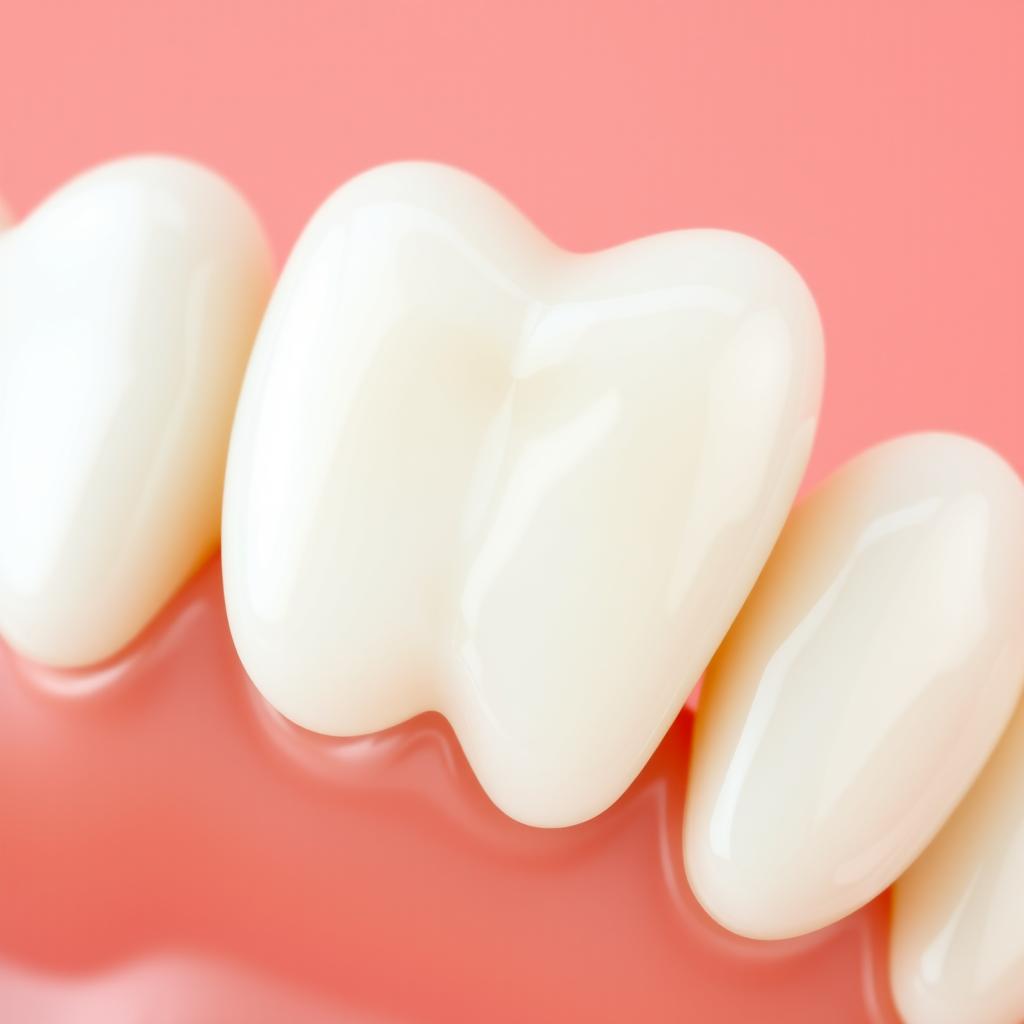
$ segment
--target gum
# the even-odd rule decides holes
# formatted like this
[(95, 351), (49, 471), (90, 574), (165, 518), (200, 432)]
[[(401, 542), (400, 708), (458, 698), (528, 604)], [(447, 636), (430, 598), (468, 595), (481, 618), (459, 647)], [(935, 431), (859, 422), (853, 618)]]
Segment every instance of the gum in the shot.
[(578, 827), (550, 831), (527, 828), (503, 816), (482, 794), (444, 720), (430, 715), (376, 736), (346, 740), (321, 738), (290, 725), (261, 700), (237, 660), (224, 617), (219, 561), (205, 567), (131, 650), (108, 665), (82, 673), (59, 673), (26, 663), (0, 646), (0, 1019), (92, 1024), (155, 1019), (205, 1024), (347, 1021), (679, 1021), (895, 1022), (885, 967), (889, 907), (884, 897), (829, 929), (799, 940), (761, 944), (736, 938), (717, 927), (697, 905), (683, 877), (680, 840), (690, 715), (684, 712), (634, 785), (608, 812)]

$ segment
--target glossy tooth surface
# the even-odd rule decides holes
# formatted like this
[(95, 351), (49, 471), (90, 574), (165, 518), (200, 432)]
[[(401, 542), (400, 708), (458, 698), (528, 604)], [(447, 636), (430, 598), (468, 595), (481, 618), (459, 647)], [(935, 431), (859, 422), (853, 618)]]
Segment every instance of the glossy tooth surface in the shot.
[(67, 184), (21, 224), (0, 236), (0, 581), (0, 631), (14, 647), (34, 659), (57, 665), (81, 665), (105, 659), (130, 641), (217, 544), (225, 452), (237, 391), (270, 284), (270, 256), (260, 228), (245, 203), (215, 175), (179, 160), (153, 157), (110, 163)]
[(891, 978), (899, 1009), (909, 1024), (1017, 1024), (1024, 1019), (1024, 707), (1020, 706), (993, 756), (949, 823), (894, 888), (891, 957)]
[(840, 470), (793, 513), (755, 589), (710, 667), (698, 714), (687, 802), (684, 845), (687, 874), (698, 898), (715, 918), (735, 932), (764, 939), (796, 935), (835, 921), (881, 892), (911, 863), (951, 812), (997, 742), (1017, 699), (1024, 671), (1024, 487), (1010, 468), (987, 448), (963, 438), (936, 434), (905, 437), (871, 449)]
[(253, 353), (232, 438), (223, 522), (225, 586), (231, 627), (244, 664), (263, 695), (284, 715), (319, 733), (354, 734), (383, 728), (431, 708), (449, 717), (485, 790), (506, 813), (534, 825), (566, 825), (593, 816), (615, 800), (638, 772), (678, 711), (752, 584), (783, 521), (809, 453), (818, 408), (822, 358), (819, 320), (803, 281), (777, 254), (748, 238), (718, 231), (679, 232), (580, 257), (558, 250), (495, 193), (468, 175), (432, 164), (380, 167), (343, 187), (315, 216), (288, 263)]

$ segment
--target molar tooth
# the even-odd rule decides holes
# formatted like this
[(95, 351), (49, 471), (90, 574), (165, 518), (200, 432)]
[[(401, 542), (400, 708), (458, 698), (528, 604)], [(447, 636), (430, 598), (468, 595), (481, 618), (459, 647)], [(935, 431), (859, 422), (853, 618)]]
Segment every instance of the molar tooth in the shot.
[(378, 168), (343, 187), (315, 216), (288, 263), (254, 350), (233, 432), (225, 496), (224, 573), (229, 620), (242, 660), (261, 693), (284, 715), (315, 731), (346, 735), (382, 728), (432, 707), (448, 715), (487, 793), (510, 815), (535, 825), (566, 825), (594, 815), (614, 801), (636, 775), (674, 718), (761, 569), (798, 485), (812, 442), (821, 385), (821, 329), (812, 299), (798, 276), (774, 251), (726, 231), (677, 232), (582, 257), (559, 251), (495, 193), (468, 176), (444, 167), (412, 164)]
[(106, 659), (130, 641), (217, 544), (223, 469), (234, 402), (272, 277), (268, 247), (255, 217), (236, 193), (211, 173), (180, 160), (152, 157), (118, 161), (81, 176), (56, 193), (20, 225), (0, 236), (0, 572), (0, 631), (22, 654), (57, 666), (83, 665)]
[(907, 1024), (1016, 1024), (1024, 1019), (1024, 707), (1022, 703), (980, 777), (953, 816), (922, 856), (894, 886), (892, 915), (891, 975), (896, 1003)]
[(806, 932), (836, 920), (880, 893), (913, 861), (950, 814), (992, 750), (1017, 701), (1024, 669), (1024, 486), (997, 455), (966, 438), (933, 434), (901, 438), (868, 451), (841, 469), (794, 513), (748, 601), (710, 667), (697, 716), (686, 812), (684, 847), (687, 872), (697, 897), (714, 917), (734, 931), (757, 938), (780, 938)]

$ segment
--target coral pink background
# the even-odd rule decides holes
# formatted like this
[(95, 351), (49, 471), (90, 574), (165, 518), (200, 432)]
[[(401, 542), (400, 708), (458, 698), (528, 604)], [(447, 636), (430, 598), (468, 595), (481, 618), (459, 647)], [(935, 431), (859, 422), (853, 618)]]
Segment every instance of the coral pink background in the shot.
[(1024, 233), (1024, 4), (1008, 0), (835, 3), (788, 0), (733, 2), (403, 0), (220, 4), (197, 0), (165, 4), (115, 0), (55, 4), (41, 0), (6, 5), (0, 37), (0, 191), (19, 213), (86, 164), (135, 150), (172, 150), (211, 164), (240, 186), (263, 213), (281, 258), (314, 208), (341, 180), (372, 163), (400, 157), (431, 157), (463, 165), (501, 187), (564, 245), (589, 248), (676, 226), (715, 225), (747, 231), (778, 247), (801, 268), (818, 297), (828, 332), (829, 371), (825, 409), (812, 479), (867, 443), (907, 429), (942, 427), (969, 432), (996, 446), (1024, 470), (1024, 315), (1021, 244)]
[[(460, 164), (498, 185), (563, 245), (586, 249), (673, 227), (713, 225), (754, 233), (793, 259), (815, 291), (826, 325), (830, 368), (812, 480), (864, 445), (901, 431), (940, 427), (970, 433), (997, 447), (1024, 471), (1024, 309), (1020, 241), (1024, 235), (1024, 4), (1009, 0), (838, 3), (788, 0), (754, 2), (387, 0), (256, 3), (22, 2), (4, 11), (0, 36), (0, 191), (19, 214), (88, 164), (130, 152), (168, 150), (211, 164), (243, 189), (264, 217), (281, 259), (315, 206), (351, 173), (383, 160), (421, 156)], [(14, 685), (22, 669), (2, 657), (0, 814), (19, 822), (7, 860), (18, 885), (7, 894), (2, 941), (47, 962), (116, 957), (119, 942), (145, 928), (140, 892), (184, 942), (200, 924), (212, 933), (242, 921), (251, 959), (316, 987), (388, 990), (394, 1007), (445, 1001), (493, 1007), (495, 978), (509, 1020), (538, 997), (528, 986), (585, 979), (576, 993), (620, 1020), (614, 1001), (644, 993), (652, 1005), (675, 992), (697, 1017), (709, 991), (744, 1020), (746, 1002), (796, 1006), (808, 973), (818, 978), (836, 1020), (864, 1020), (848, 963), (880, 964), (883, 903), (874, 904), (784, 967), (754, 958), (725, 937), (700, 939), (707, 958), (677, 961), (678, 923), (650, 917), (674, 959), (662, 961), (635, 947), (629, 925), (662, 906), (655, 831), (621, 823), (655, 817), (659, 772), (681, 784), (674, 735), (619, 809), (556, 841), (593, 845), (608, 867), (582, 865), (605, 902), (591, 900), (586, 882), (557, 888), (558, 906), (581, 906), (586, 935), (558, 931), (543, 888), (518, 887), (533, 862), (507, 866), (485, 842), (453, 861), (445, 831), (406, 806), (362, 808), (359, 788), (304, 789), (265, 755), (266, 734), (230, 706), (252, 700), (227, 645), (214, 565), (162, 620), (154, 639), (186, 635), (162, 684), (125, 690), (124, 721)], [(75, 1008), (32, 1019), (111, 1021), (110, 1005), (130, 1006), (132, 984), (184, 998), (178, 967), (141, 976), (67, 989)], [(336, 878), (339, 891), (380, 910), (363, 938), (314, 899)], [(235, 1007), (244, 990), (276, 1021), (279, 993), (268, 968), (266, 988), (230, 976), (222, 997)], [(311, 888), (308, 902), (258, 900), (262, 868)], [(548, 921), (530, 947), (506, 948), (493, 920)], [(543, 842), (487, 810), (500, 842)], [(251, 840), (251, 855), (219, 873), (208, 862)], [(428, 984), (462, 965), (462, 987), (431, 995)], [(205, 844), (188, 815), (208, 807), (214, 839)], [(181, 829), (149, 795), (171, 777), (164, 802), (184, 815)], [(9, 1002), (20, 984), (41, 999), (26, 977), (0, 975)], [(405, 931), (405, 961), (389, 945), (396, 921)], [(169, 695), (173, 711), (162, 726), (151, 718)], [(292, 950), (280, 942), (280, 921), (293, 921)], [(313, 930), (299, 942), (303, 905)], [(622, 826), (620, 851), (604, 840)], [(82, 1015), (87, 986), (96, 1016)], [(421, 954), (429, 969), (406, 969)], [(209, 906), (194, 896), (207, 883)], [(82, 773), (93, 756), (99, 775)]]

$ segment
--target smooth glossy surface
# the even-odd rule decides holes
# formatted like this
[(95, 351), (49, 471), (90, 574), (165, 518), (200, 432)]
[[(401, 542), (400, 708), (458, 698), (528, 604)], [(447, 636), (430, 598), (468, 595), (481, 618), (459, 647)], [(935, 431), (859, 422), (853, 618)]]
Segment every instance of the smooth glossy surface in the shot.
[(680, 1018), (728, 1024), (767, 1020), (798, 1024), (894, 1024), (884, 971), (887, 907), (883, 900), (821, 935), (778, 945), (754, 944), (724, 933), (699, 910), (682, 877), (678, 843), (690, 724), (685, 713), (625, 797), (603, 816), (570, 830), (537, 830), (510, 821), (483, 795), (443, 720), (428, 715), (379, 736), (344, 741), (312, 735), (285, 722), (255, 693), (238, 661), (227, 630), (218, 566), (207, 566), (133, 648), (99, 671), (55, 672), (20, 662), (0, 643), (0, 1020), (7, 1024), (518, 1024), (528, 1022), (680, 1024)]
[(947, 818), (989, 754), (1016, 704), (1024, 672), (1024, 486), (1005, 462), (983, 446), (956, 436), (932, 434), (906, 437), (871, 449), (838, 471), (794, 513), (750, 599), (710, 667), (698, 714), (685, 829), (685, 866), (696, 895), (715, 918), (738, 933), (765, 938), (797, 935), (838, 919), (881, 892), (910, 864)]
[(891, 947), (891, 979), (901, 1012), (908, 1024), (1017, 1024), (1024, 1019), (1024, 708), (1022, 704), (985, 769), (949, 823), (894, 888)]
[(137, 158), (104, 166), (69, 183), (0, 241), (0, 633), (20, 651), (49, 664), (83, 665), (104, 659), (129, 642), (217, 545), (227, 439), (242, 372), (270, 286), (271, 264), (265, 240), (252, 212), (228, 185), (200, 167), (168, 158)]
[(607, 808), (638, 773), (678, 712), (758, 573), (796, 491), (812, 442), (821, 386), (821, 334), (814, 303), (796, 272), (772, 250), (744, 236), (714, 231), (678, 232), (581, 257), (556, 249), (498, 195), (468, 175), (437, 165), (407, 164), (373, 170), (340, 190), (317, 214), (288, 262), (254, 351), (233, 429), (223, 524), (225, 583), (230, 623), (243, 662), (260, 691), (283, 715), (312, 730), (339, 735), (371, 732), (433, 707), (449, 717), (484, 787), (499, 806), (518, 820), (547, 827), (579, 822)]

